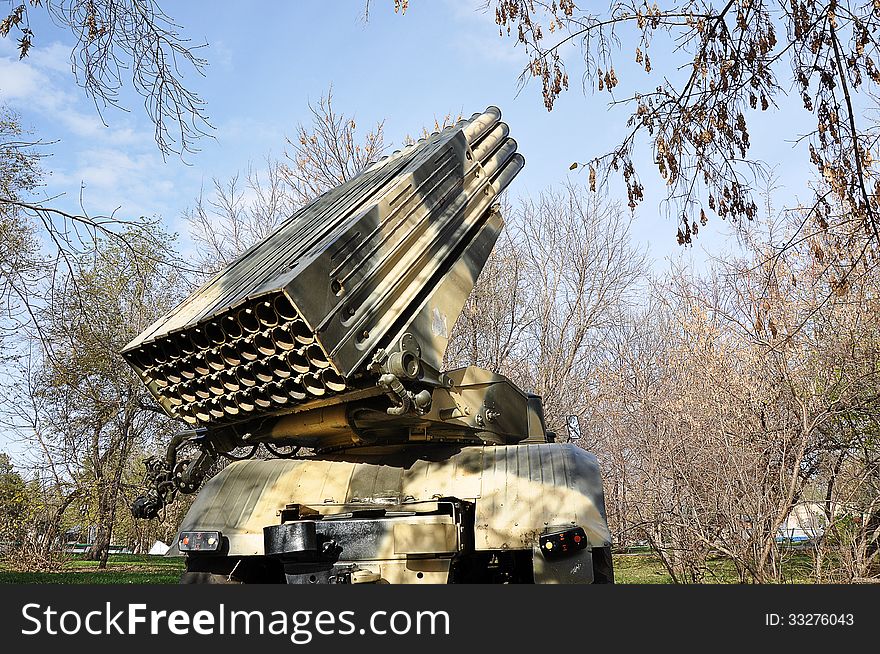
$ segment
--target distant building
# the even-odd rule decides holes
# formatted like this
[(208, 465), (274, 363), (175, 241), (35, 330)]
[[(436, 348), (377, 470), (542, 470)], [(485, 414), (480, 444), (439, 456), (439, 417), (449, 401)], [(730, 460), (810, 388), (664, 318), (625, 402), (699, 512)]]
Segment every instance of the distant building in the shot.
[[(823, 502), (800, 502), (794, 506), (778, 530), (777, 541), (798, 543), (814, 540), (824, 535), (827, 524), (827, 519)], [(832, 505), (832, 515), (838, 513), (838, 508)]]

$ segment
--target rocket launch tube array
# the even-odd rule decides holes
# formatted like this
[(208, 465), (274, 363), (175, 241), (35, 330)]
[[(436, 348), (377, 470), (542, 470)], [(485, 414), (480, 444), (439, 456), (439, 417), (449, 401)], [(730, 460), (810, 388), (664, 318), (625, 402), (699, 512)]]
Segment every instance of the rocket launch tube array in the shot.
[[(126, 346), (122, 353), (169, 415), (195, 426), (234, 422), (270, 413), (282, 413), (299, 404), (363, 386), (366, 363), (378, 347), (384, 347), (424, 295), (424, 278), (437, 279), (456, 262), (463, 246), (473, 239), (494, 200), (525, 164), (495, 106), (380, 160), (355, 177), (306, 206)], [(458, 292), (462, 305), (469, 288)]]

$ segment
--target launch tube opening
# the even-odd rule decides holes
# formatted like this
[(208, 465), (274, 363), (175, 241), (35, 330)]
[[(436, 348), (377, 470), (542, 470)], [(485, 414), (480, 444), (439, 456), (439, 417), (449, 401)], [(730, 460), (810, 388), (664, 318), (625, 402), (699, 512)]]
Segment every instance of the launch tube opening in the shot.
[(260, 324), (253, 310), (249, 308), (238, 311), (237, 318), (239, 323), (244, 332), (251, 334), (258, 332), (260, 328)]
[(291, 321), (295, 320), (298, 316), (293, 306), (287, 298), (283, 295), (280, 295), (274, 299), (274, 308), (278, 315), (284, 320)]
[(233, 316), (225, 316), (222, 321), (222, 327), (228, 339), (237, 339), (243, 336), (243, 332), (241, 326)]
[(205, 335), (210, 342), (216, 345), (222, 344), (226, 341), (226, 337), (220, 325), (214, 321), (210, 321), (205, 327)]
[(278, 315), (275, 310), (272, 303), (267, 301), (264, 301), (257, 304), (255, 310), (256, 316), (260, 323), (264, 327), (272, 327), (278, 325)]
[(276, 326), (270, 331), (271, 337), (278, 348), (284, 350), (290, 350), (296, 348), (296, 343), (295, 338), (288, 328), (280, 326)]
[(248, 337), (248, 338), (241, 340), (236, 343), (239, 353), (243, 360), (249, 362), (254, 361), (260, 357), (253, 342), (253, 337)]
[(258, 352), (266, 356), (270, 356), (274, 354), (276, 350), (275, 343), (268, 332), (260, 332), (253, 337), (253, 343)]

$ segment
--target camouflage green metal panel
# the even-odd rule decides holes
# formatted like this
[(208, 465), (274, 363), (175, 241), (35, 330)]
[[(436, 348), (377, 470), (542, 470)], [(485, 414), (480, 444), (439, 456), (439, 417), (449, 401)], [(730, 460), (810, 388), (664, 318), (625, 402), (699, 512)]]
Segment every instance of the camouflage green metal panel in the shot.
[[(583, 527), (591, 544), (598, 548), (611, 544), (604, 514), (604, 497), (596, 457), (571, 444), (530, 444), (513, 446), (434, 447), (412, 446), (382, 453), (348, 451), (342, 456), (288, 460), (246, 461), (231, 464), (203, 487), (181, 526), (181, 531), (219, 531), (229, 539), (229, 555), (264, 555), (263, 527), (280, 524), (279, 511), (293, 502), (325, 515), (337, 514), (353, 504), (412, 506), (448, 496), (475, 503), (475, 546), (477, 550), (527, 550), (533, 547), (538, 535), (551, 526), (575, 525)], [(394, 544), (389, 544), (383, 555), (392, 556)]]
[(383, 398), (376, 399), (365, 392), (357, 399), (350, 393), (345, 395), (347, 402), (339, 403), (329, 399), (320, 407), (314, 402), (297, 407), (283, 415), (265, 419), (260, 434), (253, 441), (269, 441), (275, 444), (293, 444), (320, 450), (336, 450), (373, 443), (443, 442), (513, 444), (523, 441), (546, 442), (541, 416), (535, 415), (540, 406), (505, 377), (476, 367), (467, 367), (444, 373), (449, 385), (432, 389), (430, 410), (421, 414), (390, 415), (380, 408), (388, 402)]
[(375, 379), (364, 378), (365, 368), (379, 348), (393, 347), (408, 333), (418, 342), (420, 362), (436, 376), (451, 329), (500, 231), (501, 220), (492, 203), (525, 164), (496, 107), (390, 155), (308, 205), (126, 346), (123, 353), (168, 414), (194, 425), (222, 424), (289, 409), (296, 404), (375, 384)]

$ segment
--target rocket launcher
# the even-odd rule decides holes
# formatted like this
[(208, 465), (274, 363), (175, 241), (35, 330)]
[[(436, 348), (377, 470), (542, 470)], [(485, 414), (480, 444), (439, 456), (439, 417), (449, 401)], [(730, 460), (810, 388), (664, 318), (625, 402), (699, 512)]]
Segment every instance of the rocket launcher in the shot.
[[(168, 415), (195, 428), (280, 439), (299, 434), (299, 443), (315, 445), (337, 428), (343, 432), (356, 431), (349, 406), (357, 401), (394, 399), (382, 414), (404, 424), (406, 415), (424, 416), (408, 425), (448, 424), (459, 405), (454, 401), (436, 403), (437, 388), (445, 392), (469, 379), (480, 389), (503, 380), (525, 400), (526, 395), (498, 376), (474, 369), (446, 375), (440, 368), (451, 330), (503, 226), (495, 201), (525, 164), (497, 107), (487, 110), (386, 157), (304, 207), (128, 344), (121, 352)], [(375, 421), (375, 431), (380, 434), (388, 420)]]

